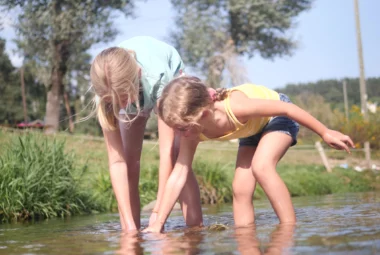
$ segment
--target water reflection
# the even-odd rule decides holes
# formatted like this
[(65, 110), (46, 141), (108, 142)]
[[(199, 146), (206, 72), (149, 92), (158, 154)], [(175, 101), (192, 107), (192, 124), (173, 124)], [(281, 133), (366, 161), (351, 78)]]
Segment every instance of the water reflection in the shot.
[(289, 248), (291, 248), (293, 244), (293, 241), (295, 226), (294, 224), (279, 224), (274, 230), (271, 234), (270, 239), (268, 243), (262, 242), (257, 238), (256, 230), (256, 226), (252, 226), (241, 228), (235, 228), (235, 238), (238, 246), (238, 250), (240, 254), (247, 255), (257, 255), (261, 254), (270, 255), (285, 254), (289, 254)]
[[(184, 254), (188, 255), (199, 254), (212, 251), (213, 254), (218, 254), (224, 251), (231, 253), (234, 251), (233, 244), (236, 243), (236, 251), (243, 255), (270, 255), (291, 254), (289, 251), (293, 244), (295, 225), (291, 224), (281, 224), (276, 226), (268, 238), (263, 239), (269, 239), (269, 242), (259, 240), (257, 236), (257, 230), (256, 226), (252, 226), (236, 228), (221, 228), (221, 230), (215, 230), (212, 226), (200, 228), (190, 228), (183, 231), (175, 231), (162, 234), (151, 233), (143, 234), (138, 232), (128, 233), (123, 233), (120, 237), (120, 248), (116, 254), (130, 254), (134, 255), (145, 254), (152, 254), (156, 255), (169, 254)], [(222, 242), (223, 236), (228, 238), (227, 244), (230, 249), (213, 249), (210, 245), (223, 246)], [(216, 244), (212, 240), (218, 240)]]
[[(380, 254), (380, 193), (358, 193), (316, 197), (293, 198), (298, 221), (296, 225), (277, 225), (278, 220), (268, 201), (256, 201), (256, 225), (244, 228), (234, 228), (231, 205), (225, 205), (221, 207), (204, 207), (204, 218), (206, 227), (200, 228), (186, 228), (181, 214), (171, 216), (165, 227), (167, 232), (163, 234), (121, 233), (118, 215), (114, 214), (96, 215), (63, 219), (54, 219), (32, 223), (0, 224), (0, 255), (23, 254), (100, 254), (175, 254), (280, 254), (330, 254), (334, 255), (349, 254)], [(149, 215), (143, 215), (143, 225), (147, 226)], [(226, 228), (214, 227), (219, 224), (226, 225)]]
[(147, 253), (156, 255), (167, 254), (187, 254), (185, 255), (199, 254), (200, 252), (199, 244), (203, 241), (204, 235), (203, 228), (190, 228), (183, 231), (179, 231), (161, 234), (153, 233), (149, 233), (143, 234), (139, 232), (127, 233), (123, 233), (120, 238), (120, 248), (117, 252), (117, 254), (131, 254), (131, 255), (148, 254)]
[(120, 237), (120, 249), (116, 251), (116, 254), (128, 254), (135, 255), (144, 254), (144, 249), (142, 248), (142, 244), (144, 240), (141, 235), (141, 233), (136, 231), (131, 231), (133, 232), (123, 232)]
[(198, 229), (190, 229), (181, 233), (173, 233), (167, 234), (165, 238), (159, 243), (151, 253), (155, 255), (168, 254), (187, 254), (185, 255), (199, 254), (201, 251), (199, 244), (203, 241), (204, 237), (204, 233)]

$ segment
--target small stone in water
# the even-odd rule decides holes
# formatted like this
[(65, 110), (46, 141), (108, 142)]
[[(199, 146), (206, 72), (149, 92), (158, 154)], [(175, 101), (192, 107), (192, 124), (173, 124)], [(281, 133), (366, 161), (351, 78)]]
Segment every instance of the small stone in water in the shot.
[(208, 228), (208, 230), (213, 231), (222, 231), (228, 229), (228, 226), (224, 225), (225, 224), (221, 224), (215, 223), (217, 224), (210, 225)]

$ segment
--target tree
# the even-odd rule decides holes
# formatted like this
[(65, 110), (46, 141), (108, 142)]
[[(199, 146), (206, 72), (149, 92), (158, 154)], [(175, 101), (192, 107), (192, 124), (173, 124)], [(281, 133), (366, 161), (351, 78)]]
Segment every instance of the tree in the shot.
[[(5, 40), (0, 39), (0, 117), (0, 123), (10, 125), (14, 125), (18, 122), (24, 120), (23, 113), (21, 92), (20, 79), (20, 70), (17, 70), (12, 64), (8, 56), (5, 52)], [(42, 105), (45, 101), (43, 96), (45, 88), (40, 84), (36, 80), (32, 74), (35, 72), (30, 62), (24, 66), (24, 78), (26, 86), (26, 104), (28, 109), (28, 119), (33, 119), (41, 118), (42, 114)]]
[[(6, 42), (4, 39), (0, 39), (0, 102), (2, 102), (0, 105), (0, 122), (4, 124), (8, 124), (14, 121), (16, 112), (9, 111), (9, 105), (15, 98), (17, 102), (17, 100), (20, 95), (19, 90), (15, 89), (15, 77), (14, 73), (15, 69), (10, 60), (8, 55), (5, 52), (5, 46)], [(17, 109), (22, 113), (22, 108)]]
[(250, 58), (259, 53), (263, 58), (272, 59), (278, 56), (290, 55), (296, 47), (296, 43), (287, 32), (294, 27), (294, 19), (302, 12), (310, 8), (312, 0), (276, 0), (272, 1), (260, 0), (170, 0), (177, 12), (176, 22), (178, 29), (171, 32), (172, 42), (180, 52), (186, 63), (207, 74), (207, 78), (211, 87), (219, 87), (224, 68), (229, 67), (228, 62), (238, 56), (246, 55)]
[[(306, 92), (310, 92), (314, 94), (319, 94), (324, 98), (326, 102), (330, 103), (333, 108), (335, 108), (339, 105), (339, 106), (343, 111), (343, 80), (333, 79), (326, 80), (321, 80), (314, 82), (294, 84), (288, 84), (283, 88), (276, 89), (277, 91), (288, 95), (293, 96)], [(349, 105), (355, 104), (360, 105), (360, 93), (359, 78), (346, 78), (344, 79), (347, 83), (347, 92), (349, 101)], [(378, 102), (380, 97), (380, 77), (372, 77), (366, 79), (367, 88), (368, 96), (368, 100), (374, 102)]]
[(47, 127), (46, 132), (51, 133), (56, 132), (59, 127), (61, 98), (65, 89), (64, 77), (68, 74), (70, 64), (75, 62), (78, 53), (87, 51), (93, 44), (100, 42), (106, 42), (112, 40), (118, 32), (112, 26), (111, 14), (117, 10), (127, 16), (131, 16), (133, 13), (135, 0), (114, 0), (110, 1), (98, 0), (87, 1), (77, 0), (0, 0), (0, 5), (8, 9), (19, 8), (18, 21), (15, 25), (17, 32), (17, 45), (27, 61), (34, 61), (38, 70), (38, 77), (45, 85), (47, 89), (47, 97), (45, 123)]

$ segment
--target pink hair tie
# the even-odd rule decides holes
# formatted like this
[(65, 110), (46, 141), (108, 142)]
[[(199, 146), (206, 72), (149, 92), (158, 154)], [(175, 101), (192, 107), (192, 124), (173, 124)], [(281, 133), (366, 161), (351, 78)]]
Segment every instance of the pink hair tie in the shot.
[(208, 92), (212, 100), (212, 101), (216, 101), (216, 91), (214, 89), (210, 88), (208, 88)]

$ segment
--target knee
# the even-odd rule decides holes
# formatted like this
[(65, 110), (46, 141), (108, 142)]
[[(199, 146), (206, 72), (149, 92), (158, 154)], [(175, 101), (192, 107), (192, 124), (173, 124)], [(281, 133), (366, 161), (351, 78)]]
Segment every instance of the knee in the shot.
[(245, 184), (243, 181), (244, 180), (238, 180), (234, 179), (232, 186), (233, 190), (233, 195), (234, 199), (239, 200), (249, 200), (251, 201), (254, 191), (254, 185)]
[(266, 180), (272, 172), (274, 168), (274, 172), (275, 170), (275, 165), (267, 162), (261, 161), (257, 161), (259, 162), (253, 162), (251, 166), (251, 169), (253, 174), (259, 183)]

